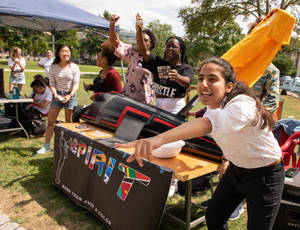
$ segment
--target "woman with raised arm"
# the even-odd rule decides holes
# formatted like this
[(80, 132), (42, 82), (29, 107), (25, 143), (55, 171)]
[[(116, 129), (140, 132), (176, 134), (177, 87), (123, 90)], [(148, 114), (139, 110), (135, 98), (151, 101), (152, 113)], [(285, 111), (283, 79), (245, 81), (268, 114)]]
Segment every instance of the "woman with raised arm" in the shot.
[[(147, 103), (152, 104), (154, 99), (154, 93), (151, 87), (152, 82), (153, 78), (152, 73), (148, 69), (144, 68), (144, 63), (143, 56), (132, 45), (121, 42), (116, 35), (115, 26), (116, 23), (120, 17), (113, 14), (110, 18), (110, 24), (109, 39), (110, 43), (113, 47), (116, 56), (124, 60), (129, 60), (127, 71), (123, 88), (122, 93), (123, 94), (139, 101)], [(150, 52), (155, 46), (155, 37), (153, 33), (149, 30), (141, 30), (141, 36), (145, 43), (145, 49)]]
[[(139, 50), (143, 57), (146, 63), (145, 66), (147, 68), (153, 73), (154, 79), (152, 84), (152, 88), (156, 94), (156, 106), (166, 110), (172, 113), (176, 113), (180, 111), (185, 105), (185, 95), (194, 78), (194, 72), (193, 67), (187, 64), (186, 49), (185, 43), (182, 38), (175, 36), (170, 36), (165, 43), (165, 54), (163, 60), (159, 56), (151, 55), (150, 53), (146, 48), (146, 44), (143, 40), (141, 34), (142, 29), (143, 25), (139, 24), (137, 27), (137, 42)], [(139, 20), (143, 20), (142, 19), (139, 15)]]
[(271, 230), (278, 212), (284, 183), (284, 167), (281, 157), (281, 150), (272, 132), (274, 121), (270, 112), (266, 110), (253, 93), (245, 84), (236, 81), (234, 70), (228, 62), (220, 58), (211, 58), (204, 61), (200, 67), (198, 83), (198, 95), (202, 103), (208, 107), (204, 117), (192, 120), (166, 132), (150, 138), (137, 140), (126, 144), (114, 144), (118, 147), (135, 147), (135, 152), (126, 160), (130, 162), (136, 159), (139, 165), (143, 166), (143, 158), (152, 160), (152, 150), (164, 144), (178, 140), (190, 139), (210, 133), (223, 152), (222, 163), (220, 170), (222, 177), (219, 184), (210, 201), (206, 213), (206, 222), (209, 230), (218, 230), (227, 229), (226, 222), (237, 206), (246, 198), (248, 213), (247, 230)]

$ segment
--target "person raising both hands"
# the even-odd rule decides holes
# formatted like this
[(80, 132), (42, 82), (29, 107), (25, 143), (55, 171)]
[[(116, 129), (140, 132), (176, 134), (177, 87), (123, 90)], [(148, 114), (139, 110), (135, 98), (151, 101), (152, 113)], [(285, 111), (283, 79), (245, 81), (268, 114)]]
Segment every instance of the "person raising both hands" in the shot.
[(220, 58), (208, 58), (200, 66), (198, 83), (197, 88), (200, 101), (208, 107), (204, 117), (194, 119), (166, 132), (150, 138), (138, 140), (124, 144), (116, 143), (116, 147), (134, 147), (136, 152), (127, 159), (128, 163), (137, 160), (139, 166), (143, 166), (143, 158), (152, 160), (152, 150), (164, 144), (178, 140), (190, 139), (210, 133), (223, 152), (221, 170), (222, 177), (208, 205), (206, 213), (206, 222), (209, 230), (216, 230), (227, 229), (227, 220), (238, 205), (246, 198), (248, 213), (247, 229), (254, 230), (271, 230), (278, 212), (284, 183), (284, 167), (281, 157), (281, 150), (272, 132), (274, 121), (270, 112), (266, 110), (253, 93), (244, 83), (236, 81), (234, 70), (228, 62)]

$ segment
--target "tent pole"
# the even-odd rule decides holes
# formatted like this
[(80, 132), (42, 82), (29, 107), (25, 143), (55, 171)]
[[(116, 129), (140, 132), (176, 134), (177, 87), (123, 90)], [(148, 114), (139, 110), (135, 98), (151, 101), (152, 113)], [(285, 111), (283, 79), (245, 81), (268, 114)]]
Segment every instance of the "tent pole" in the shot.
[[(124, 70), (123, 61), (121, 58), (120, 62), (121, 66), (121, 70), (123, 81), (124, 84), (125, 82), (125, 77)], [(119, 40), (119, 35), (118, 28), (119, 27), (115, 26), (115, 29), (118, 40)]]
[(124, 70), (123, 61), (121, 58), (120, 62), (121, 64), (121, 69), (122, 73), (123, 83), (125, 83), (125, 77)]
[(53, 32), (52, 34), (52, 52), (54, 55), (55, 42), (55, 38)]

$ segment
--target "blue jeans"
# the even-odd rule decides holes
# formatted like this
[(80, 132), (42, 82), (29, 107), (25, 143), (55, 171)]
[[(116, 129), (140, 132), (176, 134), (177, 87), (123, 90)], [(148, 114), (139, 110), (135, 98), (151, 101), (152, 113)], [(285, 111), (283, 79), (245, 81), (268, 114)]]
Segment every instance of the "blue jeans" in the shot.
[(241, 168), (236, 166), (231, 163), (230, 164), (222, 178), (208, 206), (206, 213), (206, 222), (209, 230), (218, 230), (227, 229), (227, 225), (225, 224), (236, 207), (241, 203), (244, 198), (247, 202), (248, 219), (247, 228), (249, 230), (272, 230), (279, 208), (284, 184), (284, 166), (282, 160), (280, 163), (273, 165), (259, 168), (249, 169)]

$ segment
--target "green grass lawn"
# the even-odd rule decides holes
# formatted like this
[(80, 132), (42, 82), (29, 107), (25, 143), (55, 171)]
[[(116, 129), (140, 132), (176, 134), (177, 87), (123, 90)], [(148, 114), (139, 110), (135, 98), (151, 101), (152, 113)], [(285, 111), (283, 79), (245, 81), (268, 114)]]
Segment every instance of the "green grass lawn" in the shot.
[[(79, 65), (80, 71), (83, 72), (93, 72), (98, 73), (100, 68), (98, 66), (92, 65)], [(25, 71), (28, 70), (39, 70), (43, 71), (43, 68), (39, 67), (37, 61), (27, 61), (26, 59), (26, 64)], [(0, 67), (3, 68), (10, 68), (7, 65), (7, 59), (0, 59)]]
[[(51, 181), (53, 173), (53, 153), (42, 155), (35, 154), (36, 150), (41, 147), (44, 141), (43, 137), (27, 139), (19, 135), (10, 135), (6, 133), (0, 133), (0, 209), (9, 215), (11, 219), (27, 229), (106, 229), (94, 216), (84, 209), (78, 206), (60, 192), (53, 186)], [(288, 118), (288, 116), (294, 116), (294, 118), (300, 120), (300, 100), (289, 96), (282, 96), (284, 100), (283, 113), (282, 118)], [(95, 76), (92, 74), (81, 75), (80, 86), (78, 92), (78, 105), (91, 104), (89, 97), (91, 94), (84, 91), (82, 82), (91, 83)], [(229, 222), (230, 229), (241, 230), (246, 229), (246, 211), (238, 220)], [(161, 230), (175, 230), (183, 229), (171, 222), (167, 217), (163, 217), (160, 227)], [(24, 87), (24, 92), (29, 96), (31, 92), (30, 83), (36, 73), (26, 72), (26, 79), (27, 83)], [(206, 190), (195, 194), (193, 200), (198, 203), (209, 198), (210, 192)], [(176, 195), (168, 200), (168, 204), (173, 204), (178, 201), (184, 199), (178, 195)], [(83, 65), (82, 69), (87, 72), (99, 72), (99, 67), (84, 67)], [(8, 84), (9, 72), (5, 72), (5, 89), (7, 92)], [(193, 208), (193, 218), (202, 213), (198, 208)], [(201, 223), (196, 229), (202, 230), (207, 229), (205, 223)], [(182, 216), (183, 209), (178, 208), (175, 212)], [(200, 103), (192, 110), (196, 111), (202, 107)], [(58, 120), (64, 120), (62, 111)], [(217, 185), (217, 178), (214, 178), (214, 184)], [(196, 92), (191, 92), (192, 96)], [(0, 60), (0, 64), (4, 64)], [(35, 66), (36, 63), (31, 65)]]

